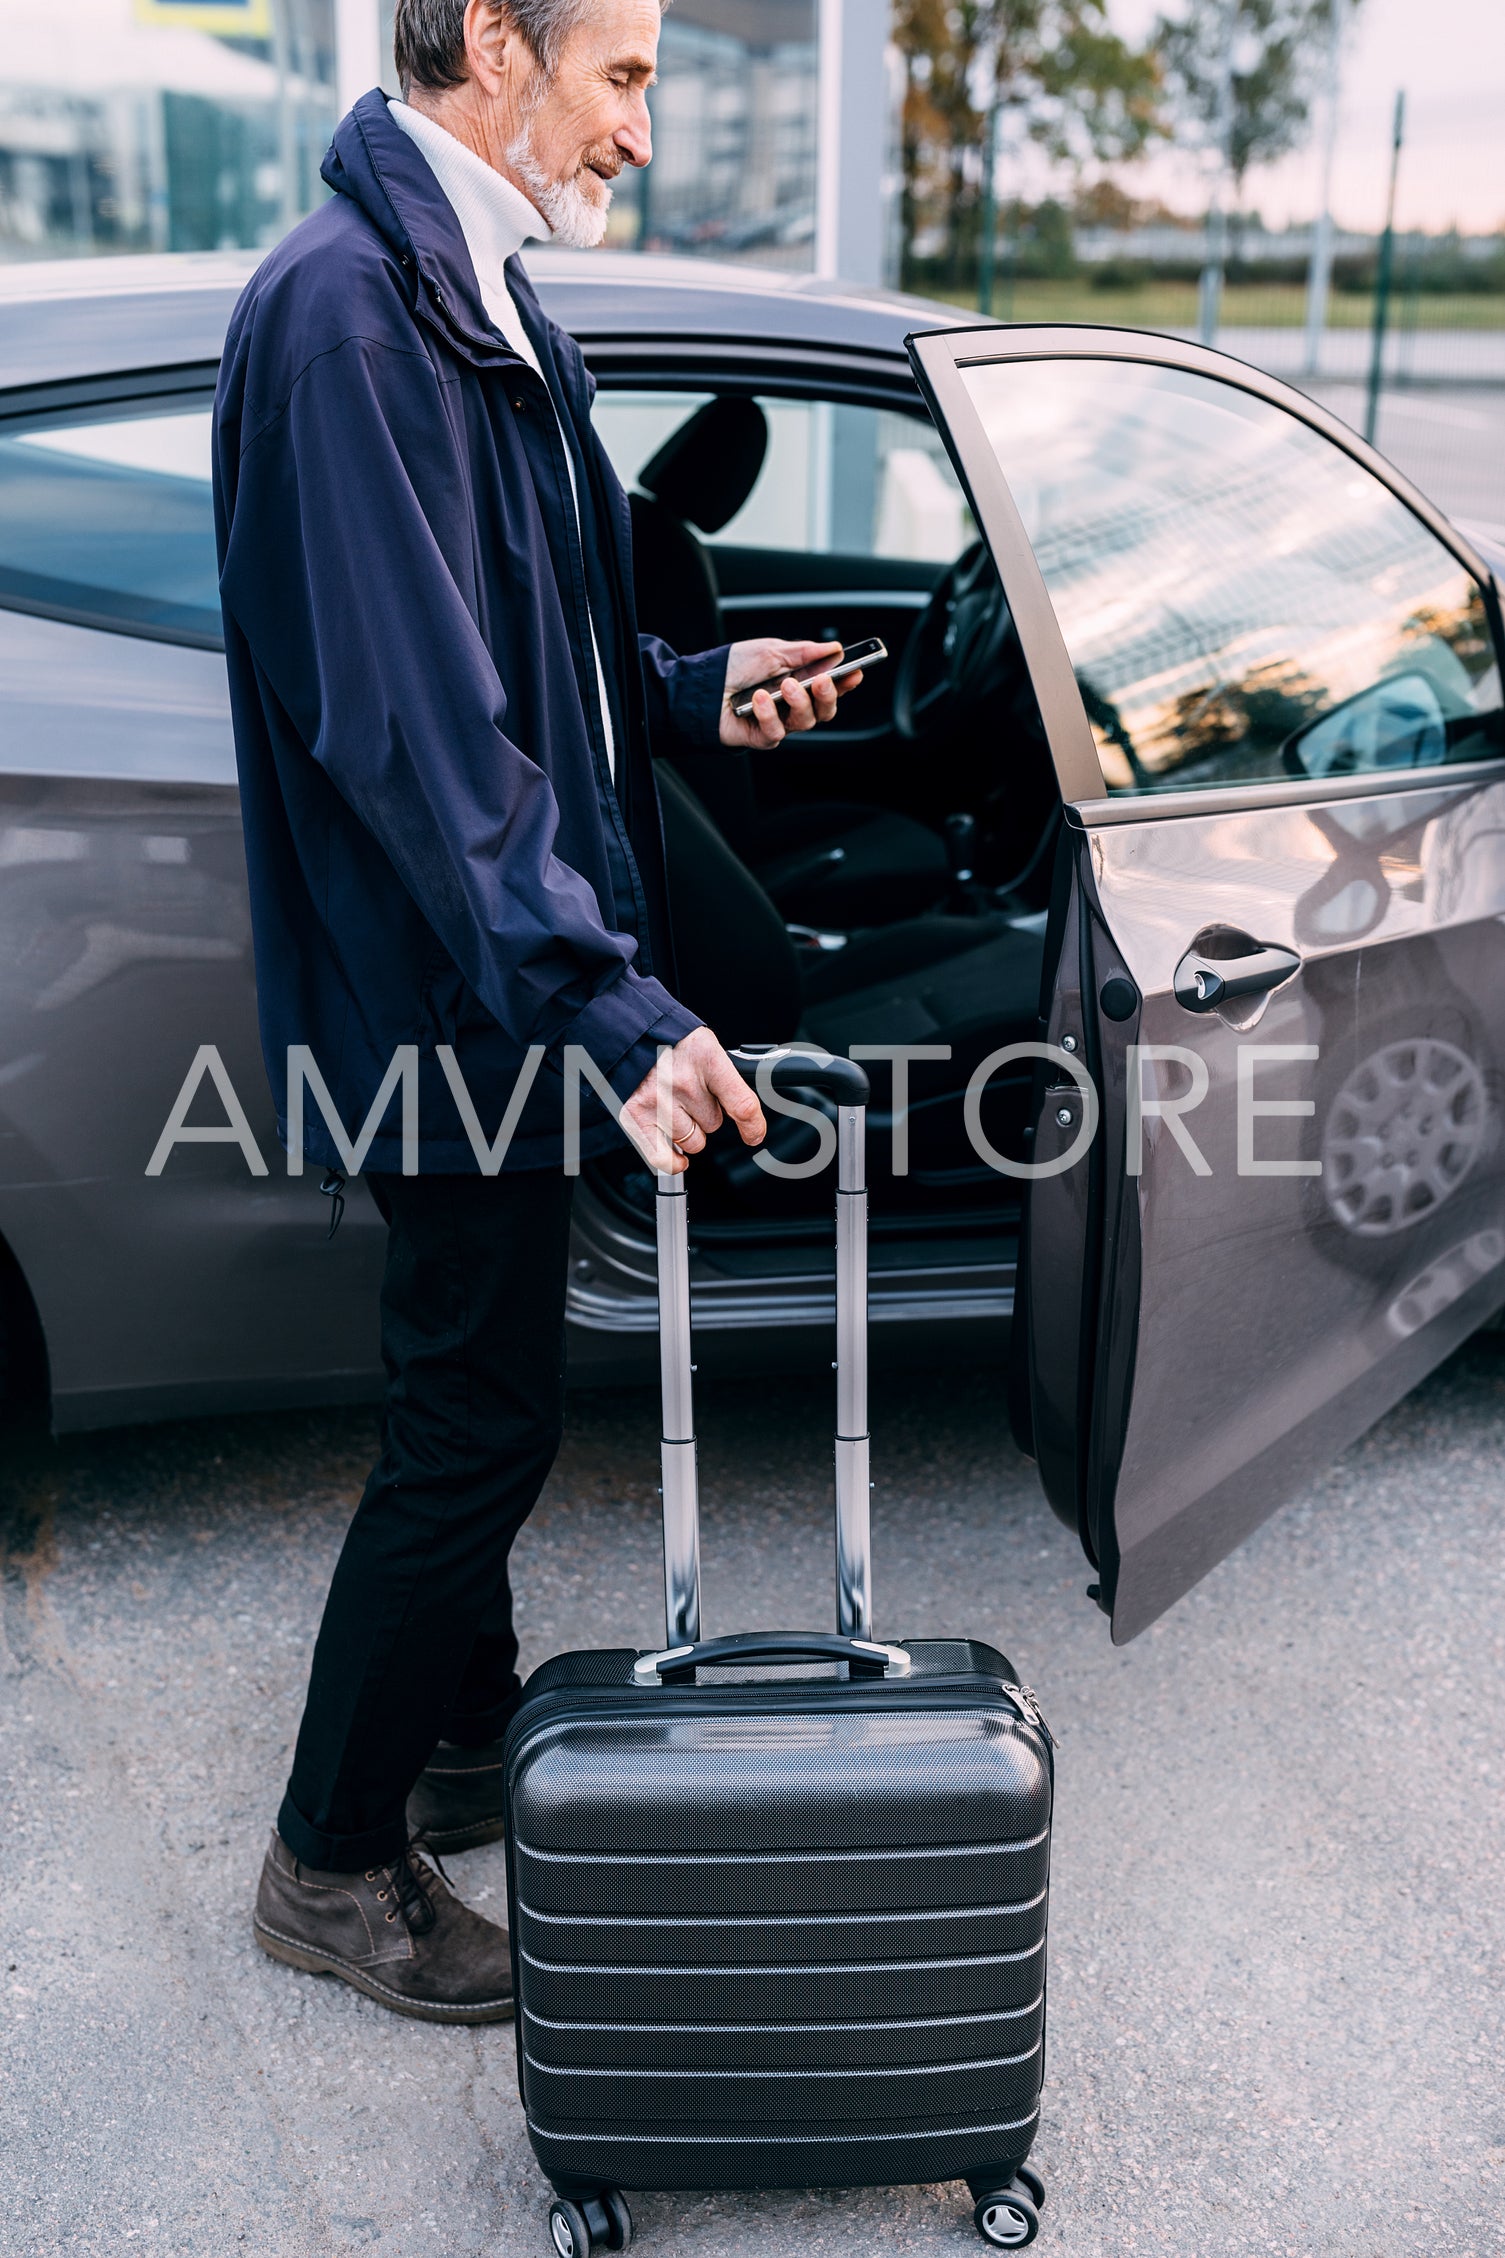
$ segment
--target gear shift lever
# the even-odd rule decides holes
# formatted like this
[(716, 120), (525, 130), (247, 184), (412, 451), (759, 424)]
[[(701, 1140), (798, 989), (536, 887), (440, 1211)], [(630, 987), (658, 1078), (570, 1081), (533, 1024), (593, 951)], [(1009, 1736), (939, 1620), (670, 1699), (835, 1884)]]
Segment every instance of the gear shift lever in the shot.
[(978, 833), (977, 818), (969, 812), (958, 812), (946, 817), (944, 832), (955, 906), (965, 914), (976, 914), (981, 906), (981, 889), (976, 880), (974, 865)]
[(959, 884), (970, 883), (974, 877), (973, 862), (977, 836), (977, 820), (971, 813), (960, 812), (948, 816), (945, 823), (945, 836), (952, 878)]

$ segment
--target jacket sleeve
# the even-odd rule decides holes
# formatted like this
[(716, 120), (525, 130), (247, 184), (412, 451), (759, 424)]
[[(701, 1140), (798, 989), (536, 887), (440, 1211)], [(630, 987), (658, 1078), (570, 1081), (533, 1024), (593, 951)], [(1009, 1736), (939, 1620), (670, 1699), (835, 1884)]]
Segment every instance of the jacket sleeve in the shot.
[(639, 644), (649, 715), (650, 741), (656, 756), (678, 749), (697, 751), (717, 749), (730, 645), (683, 658), (657, 637), (640, 635)]
[(606, 929), (591, 885), (553, 853), (560, 813), (548, 777), (506, 734), (507, 694), (461, 591), (471, 568), (462, 472), (433, 366), (423, 354), (355, 337), (317, 359), (299, 375), (283, 408), (243, 441), (238, 463), (219, 465), (231, 501), (220, 591), (267, 683), (316, 761), (389, 858), (421, 912), (483, 1004), (519, 1046), (579, 1044), (625, 1098), (652, 1065), (658, 1043), (674, 1043), (699, 1023), (655, 980), (633, 969), (636, 941)]

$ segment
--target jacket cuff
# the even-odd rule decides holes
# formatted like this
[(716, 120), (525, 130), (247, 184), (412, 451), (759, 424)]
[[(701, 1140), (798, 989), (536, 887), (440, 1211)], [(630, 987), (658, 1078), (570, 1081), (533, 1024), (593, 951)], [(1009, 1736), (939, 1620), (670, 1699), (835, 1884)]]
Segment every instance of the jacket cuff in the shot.
[(656, 1066), (661, 1048), (675, 1045), (703, 1022), (676, 1003), (671, 1008), (623, 1058), (615, 1069), (608, 1072), (607, 1078), (615, 1092), (625, 1103)]
[(625, 1103), (656, 1064), (660, 1048), (675, 1045), (703, 1022), (677, 1002), (657, 980), (628, 971), (590, 1002), (560, 1038), (560, 1045), (579, 1045), (596, 1064), (615, 1093)]
[(720, 730), (731, 644), (680, 660), (674, 687), (674, 719), (677, 731), (695, 749), (714, 750), (720, 746)]

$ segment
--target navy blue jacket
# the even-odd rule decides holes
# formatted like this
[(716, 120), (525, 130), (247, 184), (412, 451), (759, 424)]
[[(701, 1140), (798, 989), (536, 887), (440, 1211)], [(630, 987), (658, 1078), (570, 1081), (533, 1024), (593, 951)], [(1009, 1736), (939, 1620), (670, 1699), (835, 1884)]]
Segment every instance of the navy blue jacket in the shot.
[[(250, 881), (262, 1040), (285, 1142), (288, 1045), (309, 1045), (348, 1133), (358, 1133), (399, 1045), (417, 1046), (422, 1169), (469, 1173), (478, 1163), (434, 1049), (452, 1045), (486, 1137), (494, 1137), (531, 1045), (547, 1052), (507, 1156), (510, 1169), (559, 1165), (563, 1119), (563, 1046), (579, 1045), (622, 1098), (697, 1021), (673, 999), (661, 828), (649, 752), (716, 744), (727, 652), (682, 659), (635, 629), (627, 501), (589, 422), (593, 385), (576, 345), (545, 317), (517, 261), (508, 275), (572, 447), (580, 496), (576, 523), (560, 426), (541, 381), (488, 322), (459, 222), (425, 159), (373, 91), (342, 121), (323, 168), (334, 196), (272, 251), (246, 289), (231, 323), (216, 401), (215, 492), (227, 653)], [(401, 1166), (401, 1107), (395, 1090), (365, 1165), (377, 1171)], [(601, 647), (616, 745), (615, 786), (607, 765), (586, 598)], [(601, 1152), (619, 1135), (587, 1087), (581, 1151)], [(339, 1159), (316, 1104), (305, 1106), (304, 1153), (326, 1167)]]

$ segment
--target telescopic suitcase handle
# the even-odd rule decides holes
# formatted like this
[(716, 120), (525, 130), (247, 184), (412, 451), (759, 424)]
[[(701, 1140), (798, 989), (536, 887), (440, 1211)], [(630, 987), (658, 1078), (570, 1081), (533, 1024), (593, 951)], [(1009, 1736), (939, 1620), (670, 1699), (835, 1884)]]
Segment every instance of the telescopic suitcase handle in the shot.
[[(865, 1111), (869, 1094), (868, 1076), (857, 1062), (811, 1047), (733, 1050), (732, 1060), (763, 1097), (813, 1090), (834, 1100), (838, 1110), (838, 1182), (836, 1208), (837, 1427), (835, 1448), (837, 1633), (848, 1640), (871, 1636), (871, 1587), (867, 1351), (867, 1200), (865, 1176)], [(685, 1177), (658, 1176), (656, 1208), (663, 1419), (662, 1462), (667, 1646), (672, 1649), (698, 1643), (700, 1631), (699, 1523), (691, 1355), (689, 1270)]]
[(746, 1080), (757, 1085), (761, 1076), (764, 1087), (782, 1095), (814, 1090), (833, 1099), (840, 1106), (865, 1109), (871, 1092), (868, 1075), (861, 1065), (847, 1057), (797, 1045), (784, 1045), (764, 1048), (745, 1046), (727, 1054)]

